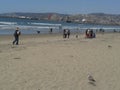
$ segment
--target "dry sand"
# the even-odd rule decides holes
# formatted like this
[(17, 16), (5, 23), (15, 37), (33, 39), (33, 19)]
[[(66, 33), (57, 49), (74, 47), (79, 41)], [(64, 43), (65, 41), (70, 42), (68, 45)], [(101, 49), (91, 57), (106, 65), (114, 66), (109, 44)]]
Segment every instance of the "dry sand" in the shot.
[[(96, 38), (94, 39), (86, 39), (85, 40), (84, 35), (80, 35), (80, 36), (77, 40), (73, 34), (70, 38), (71, 39), (64, 39), (63, 40), (62, 35), (28, 35), (21, 35), (20, 38), (20, 45), (16, 46), (11, 44), (13, 39), (13, 36), (0, 36), (0, 90), (120, 90), (120, 37), (120, 33), (114, 33), (112, 34), (98, 34)], [(96, 80), (95, 85), (88, 83), (89, 82), (87, 76), (89, 74), (91, 74), (94, 78)]]

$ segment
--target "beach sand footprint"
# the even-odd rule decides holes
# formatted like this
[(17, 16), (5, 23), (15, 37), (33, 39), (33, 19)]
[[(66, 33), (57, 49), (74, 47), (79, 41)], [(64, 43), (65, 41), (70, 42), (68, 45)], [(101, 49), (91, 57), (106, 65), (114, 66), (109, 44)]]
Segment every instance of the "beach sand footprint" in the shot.
[(14, 57), (16, 58), (12, 58), (15, 59), (22, 59), (19, 57)]
[(0, 50), (0, 53), (2, 53), (2, 50)]
[(13, 45), (12, 44), (11, 49), (18, 51), (24, 50), (28, 48), (27, 47), (22, 45)]
[(110, 45), (108, 45), (108, 48), (112, 48), (112, 46)]

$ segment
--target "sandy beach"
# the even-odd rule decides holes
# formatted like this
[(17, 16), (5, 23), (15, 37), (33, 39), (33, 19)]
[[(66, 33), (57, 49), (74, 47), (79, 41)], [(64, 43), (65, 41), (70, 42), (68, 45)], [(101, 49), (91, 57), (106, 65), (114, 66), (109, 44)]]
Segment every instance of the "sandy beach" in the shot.
[[(0, 90), (120, 90), (120, 47), (119, 49), (120, 43), (120, 33), (110, 33), (108, 34), (97, 34), (96, 38), (92, 39), (85, 39), (83, 34), (80, 35), (79, 38), (75, 38), (75, 35), (71, 35), (69, 39), (63, 39), (63, 35), (53, 35), (55, 34), (47, 35), (21, 35), (20, 38), (20, 44), (16, 46), (17, 45), (12, 45), (13, 37), (12, 35), (6, 36), (0, 36)], [(89, 84), (88, 75), (89, 74), (93, 76), (95, 80), (94, 85), (90, 83)]]

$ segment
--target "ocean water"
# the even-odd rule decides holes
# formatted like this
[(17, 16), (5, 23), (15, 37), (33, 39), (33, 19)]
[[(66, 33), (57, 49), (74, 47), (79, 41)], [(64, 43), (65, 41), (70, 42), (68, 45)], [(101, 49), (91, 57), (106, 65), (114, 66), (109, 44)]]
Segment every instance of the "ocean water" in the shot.
[(69, 23), (63, 22), (48, 21), (42, 20), (32, 20), (26, 19), (10, 18), (0, 18), (0, 35), (2, 35), (13, 34), (15, 29), (17, 28), (15, 27), (19, 27), (22, 34), (38, 34), (37, 31), (40, 31), (40, 34), (45, 34), (50, 33), (50, 31), (51, 27), (53, 32), (51, 33), (62, 33), (63, 29), (70, 29), (71, 33), (84, 33), (86, 29), (93, 29), (95, 32), (100, 29), (104, 29), (106, 33), (107, 32), (111, 32), (115, 30), (116, 31), (120, 31), (120, 26), (112, 26), (108, 25), (110, 26), (102, 25), (86, 24)]

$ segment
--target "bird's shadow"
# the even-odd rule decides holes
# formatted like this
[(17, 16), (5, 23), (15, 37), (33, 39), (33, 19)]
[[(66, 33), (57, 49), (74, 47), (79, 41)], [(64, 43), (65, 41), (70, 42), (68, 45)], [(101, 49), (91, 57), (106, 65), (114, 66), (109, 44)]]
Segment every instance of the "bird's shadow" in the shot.
[(96, 86), (95, 82), (89, 81), (91, 82), (87, 82), (90, 84), (94, 86)]

